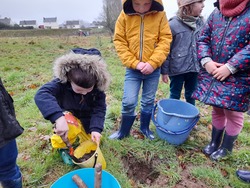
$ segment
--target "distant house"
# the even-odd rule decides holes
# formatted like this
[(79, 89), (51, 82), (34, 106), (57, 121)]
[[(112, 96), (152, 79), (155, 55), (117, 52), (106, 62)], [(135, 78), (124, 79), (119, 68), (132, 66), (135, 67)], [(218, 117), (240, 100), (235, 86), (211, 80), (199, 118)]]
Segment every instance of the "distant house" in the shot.
[(73, 20), (71, 21), (66, 21), (65, 27), (68, 29), (80, 29), (80, 21), (78, 20)]
[(4, 18), (0, 18), (0, 23), (7, 25), (11, 25), (11, 19), (6, 17)]
[(59, 27), (58, 23), (57, 22), (57, 17), (53, 17), (51, 18), (43, 18), (43, 21), (44, 29), (58, 29)]
[(36, 20), (22, 20), (24, 21), (20, 21), (19, 26), (22, 27), (30, 27), (37, 28), (37, 25)]
[(90, 26), (92, 28), (96, 28), (100, 29), (104, 28), (105, 23), (103, 22), (97, 21), (93, 21)]

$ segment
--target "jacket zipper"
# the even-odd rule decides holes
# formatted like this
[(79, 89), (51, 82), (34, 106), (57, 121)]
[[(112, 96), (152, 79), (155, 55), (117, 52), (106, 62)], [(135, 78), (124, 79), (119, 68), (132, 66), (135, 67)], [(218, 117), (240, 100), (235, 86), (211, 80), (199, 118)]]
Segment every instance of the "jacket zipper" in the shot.
[[(225, 31), (223, 35), (223, 37), (221, 41), (221, 45), (220, 46), (224, 43), (226, 33), (229, 27), (230, 23), (232, 19), (231, 16), (227, 22), (226, 21), (226, 26)], [(208, 89), (207, 93), (211, 93), (210, 92), (212, 89), (214, 85), (214, 83), (216, 79), (212, 77), (212, 81), (210, 87)], [(203, 102), (206, 103), (204, 102), (208, 99), (208, 95), (206, 95), (206, 97), (201, 101)], [(219, 51), (218, 56), (220, 56), (221, 55), (222, 47), (218, 49), (221, 51)]]
[(143, 46), (143, 35), (144, 25), (143, 18), (144, 20), (144, 15), (141, 15), (141, 20), (140, 35), (140, 49), (139, 56), (139, 60), (142, 61)]

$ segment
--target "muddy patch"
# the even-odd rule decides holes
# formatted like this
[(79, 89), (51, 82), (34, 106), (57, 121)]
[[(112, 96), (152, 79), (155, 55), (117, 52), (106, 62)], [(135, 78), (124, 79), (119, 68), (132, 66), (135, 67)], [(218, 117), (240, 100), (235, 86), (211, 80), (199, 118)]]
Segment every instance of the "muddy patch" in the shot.
[(135, 182), (137, 182), (141, 184), (144, 184), (149, 186), (153, 184), (155, 180), (159, 177), (160, 173), (155, 170), (152, 166), (152, 164), (147, 164), (135, 158), (132, 154), (128, 154), (128, 155), (123, 157), (122, 160), (125, 168), (127, 168), (127, 174), (129, 178), (130, 179), (131, 179)]

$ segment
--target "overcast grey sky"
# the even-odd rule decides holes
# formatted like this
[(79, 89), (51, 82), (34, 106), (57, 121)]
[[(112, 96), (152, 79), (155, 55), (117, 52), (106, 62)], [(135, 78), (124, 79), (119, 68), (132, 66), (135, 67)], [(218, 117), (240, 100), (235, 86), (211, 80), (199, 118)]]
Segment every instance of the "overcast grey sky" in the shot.
[[(42, 0), (0, 0), (0, 18), (9, 17), (15, 23), (19, 24), (20, 20), (36, 20), (38, 25), (43, 23), (43, 17), (57, 17), (58, 24), (62, 24), (64, 22), (68, 20), (81, 20), (85, 21), (90, 22), (97, 20), (99, 16), (102, 11), (102, 0)], [(177, 5), (176, 0), (163, 0), (164, 6), (167, 13), (168, 18), (172, 17), (175, 13), (177, 9)], [(206, 17), (210, 14), (213, 9), (213, 4), (214, 0), (205, 0), (205, 7), (202, 14)]]

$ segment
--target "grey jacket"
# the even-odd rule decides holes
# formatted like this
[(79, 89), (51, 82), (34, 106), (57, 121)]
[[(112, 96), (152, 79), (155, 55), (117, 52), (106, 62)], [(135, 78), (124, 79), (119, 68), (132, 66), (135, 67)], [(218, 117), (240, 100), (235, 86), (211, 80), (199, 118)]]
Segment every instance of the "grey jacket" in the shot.
[(199, 70), (199, 63), (197, 59), (196, 39), (197, 39), (200, 32), (200, 30), (204, 23), (202, 19), (200, 17), (196, 22), (197, 28), (196, 30), (192, 30), (189, 26), (184, 23), (176, 16), (172, 18), (171, 18), (169, 22), (171, 30), (173, 36), (173, 40), (171, 44), (170, 52), (166, 60), (163, 64), (161, 68), (161, 74), (167, 74), (171, 76), (182, 74), (190, 72), (198, 72)]

